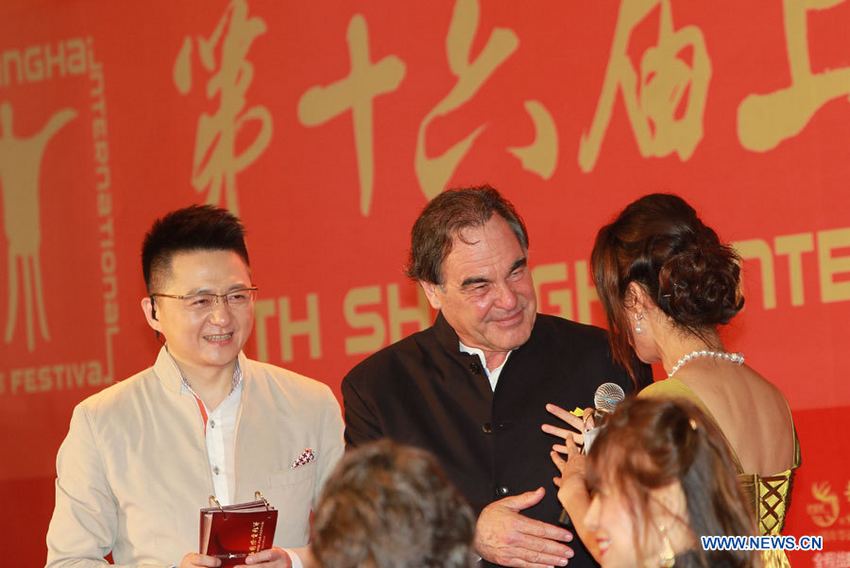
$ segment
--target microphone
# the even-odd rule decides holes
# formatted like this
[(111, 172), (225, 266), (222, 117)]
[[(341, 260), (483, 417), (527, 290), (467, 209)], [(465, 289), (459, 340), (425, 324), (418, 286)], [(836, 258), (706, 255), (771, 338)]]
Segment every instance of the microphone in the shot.
[[(600, 385), (595, 392), (594, 397), (594, 410), (593, 414), (595, 427), (584, 432), (584, 445), (581, 451), (583, 454), (587, 454), (595, 439), (603, 427), (607, 418), (615, 409), (617, 405), (625, 399), (625, 393), (619, 385), (611, 382), (607, 382)], [(566, 527), (572, 527), (572, 522), (566, 509), (563, 509), (559, 518), (559, 524)]]
[(625, 399), (625, 393), (621, 386), (615, 383), (607, 382), (598, 387), (594, 395), (594, 406), (597, 412), (609, 414), (615, 409), (617, 405)]
[(622, 388), (616, 383), (609, 382), (603, 384), (598, 387), (594, 395), (594, 405), (595, 409), (593, 415), (595, 427), (584, 432), (584, 445), (582, 451), (585, 455), (589, 452), (592, 445), (608, 417), (615, 409), (617, 405), (625, 399), (625, 394)]

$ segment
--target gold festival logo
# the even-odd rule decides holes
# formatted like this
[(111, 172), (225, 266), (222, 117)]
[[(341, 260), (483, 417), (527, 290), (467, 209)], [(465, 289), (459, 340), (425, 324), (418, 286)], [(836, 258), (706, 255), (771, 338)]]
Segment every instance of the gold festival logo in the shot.
[(13, 341), (19, 310), (19, 267), (22, 282), (26, 341), (27, 351), (32, 352), (35, 348), (35, 329), (34, 316), (37, 317), (40, 337), (48, 342), (50, 338), (45, 310), (40, 257), (41, 233), (40, 228), (39, 181), (43, 158), (48, 143), (62, 128), (77, 116), (77, 112), (69, 108), (62, 109), (52, 115), (40, 131), (29, 137), (19, 137), (14, 134), (12, 105), (4, 101), (0, 106), (0, 186), (2, 193), (4, 227), (8, 245), (8, 308), (4, 339), (7, 344)]
[[(253, 79), (253, 66), (246, 58), (254, 39), (266, 32), (266, 22), (258, 17), (248, 17), (248, 6), (246, 0), (233, 0), (210, 36), (197, 38), (198, 55), (203, 68), (212, 74), (204, 89), (208, 100), (218, 99), (218, 107), (213, 114), (202, 113), (198, 121), (192, 175), (192, 185), (198, 193), (208, 189), (206, 203), (221, 205), (224, 189), (224, 206), (238, 215), (236, 176), (260, 157), (270, 143), (272, 134), (272, 115), (266, 107), (257, 105), (245, 110), (247, 91)], [(192, 90), (192, 38), (187, 36), (174, 64), (173, 79), (178, 91), (185, 95)], [(253, 122), (259, 123), (259, 129), (254, 139), (241, 153), (237, 153), (236, 142), (241, 130)]]
[(814, 523), (819, 527), (825, 528), (833, 525), (838, 518), (839, 514), (839, 500), (837, 495), (832, 492), (829, 482), (821, 482), (815, 483), (811, 486), (812, 495), (818, 502), (808, 504), (806, 508), (807, 512)]

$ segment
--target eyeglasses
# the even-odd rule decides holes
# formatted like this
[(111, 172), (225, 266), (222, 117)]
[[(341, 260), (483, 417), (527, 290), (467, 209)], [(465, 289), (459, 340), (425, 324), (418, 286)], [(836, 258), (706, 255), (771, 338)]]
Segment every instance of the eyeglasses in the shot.
[(212, 309), (214, 305), (220, 301), (225, 303), (231, 308), (243, 308), (249, 306), (254, 300), (258, 287), (252, 287), (234, 290), (225, 294), (203, 293), (188, 295), (175, 295), (160, 293), (149, 294), (151, 298), (160, 297), (170, 298), (179, 300), (185, 309), (192, 312), (204, 312)]

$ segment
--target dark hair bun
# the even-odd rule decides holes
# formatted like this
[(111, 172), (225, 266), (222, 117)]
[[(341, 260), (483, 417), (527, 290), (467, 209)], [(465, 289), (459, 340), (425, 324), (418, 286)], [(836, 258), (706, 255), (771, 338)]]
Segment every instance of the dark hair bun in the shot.
[(744, 303), (740, 290), (740, 269), (738, 255), (729, 247), (721, 244), (714, 238), (712, 242), (692, 243), (665, 261), (659, 272), (659, 290), (658, 305), (679, 324), (693, 328), (725, 324), (740, 311)]

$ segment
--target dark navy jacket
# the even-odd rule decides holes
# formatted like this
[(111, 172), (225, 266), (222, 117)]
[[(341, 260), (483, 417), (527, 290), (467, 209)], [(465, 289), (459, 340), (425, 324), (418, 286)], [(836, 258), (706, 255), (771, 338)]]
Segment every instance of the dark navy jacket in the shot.
[[(560, 440), (541, 431), (542, 423), (558, 424), (558, 420), (544, 409), (549, 402), (566, 409), (592, 407), (594, 394), (601, 382), (616, 382), (628, 393), (635, 389), (625, 370), (612, 362), (605, 330), (538, 313), (529, 341), (510, 354), (493, 393), (478, 356), (460, 352), (458, 336), (440, 313), (432, 327), (414, 334), (370, 356), (349, 372), (342, 382), (347, 446), (351, 447), (384, 437), (429, 450), (436, 455), (448, 476), (479, 514), (482, 508), (494, 500), (544, 487), (547, 496), (523, 514), (555, 525), (562, 510), (552, 478), (559, 472), (548, 456), (552, 445)], [(569, 566), (596, 566), (582, 545), (572, 544), (576, 554)], [(648, 369), (638, 366), (642, 376), (649, 376)]]

